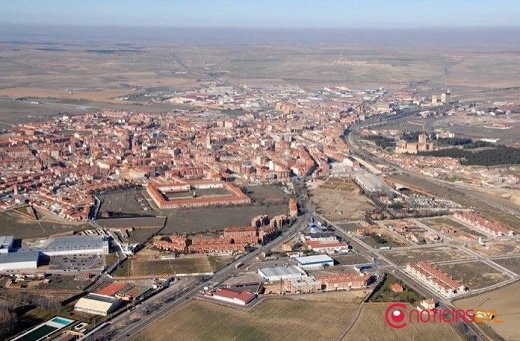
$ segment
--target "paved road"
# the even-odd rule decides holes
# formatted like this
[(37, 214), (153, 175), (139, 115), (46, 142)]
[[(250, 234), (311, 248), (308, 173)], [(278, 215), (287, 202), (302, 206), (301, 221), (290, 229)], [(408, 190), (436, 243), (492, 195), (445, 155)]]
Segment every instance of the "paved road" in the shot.
[[(166, 289), (154, 297), (151, 302), (157, 302), (154, 306), (155, 310), (137, 321), (128, 325), (122, 329), (114, 330), (114, 327), (108, 327), (90, 336), (88, 339), (95, 340), (128, 340), (129, 337), (133, 337), (149, 326), (158, 319), (165, 316), (188, 302), (198, 295), (208, 284), (208, 282), (199, 281), (193, 286), (179, 289), (178, 284)], [(240, 271), (234, 267), (239, 263), (245, 263), (255, 258), (264, 250), (276, 247), (282, 243), (294, 237), (295, 234), (306, 226), (309, 215), (303, 213), (295, 222), (292, 226), (279, 237), (258, 249), (247, 254), (230, 264), (213, 275), (210, 281), (213, 285), (218, 285), (230, 277), (235, 273)], [(130, 312), (127, 312), (115, 318), (110, 323), (114, 324), (129, 317)], [(152, 304), (145, 302), (136, 308), (142, 311)], [(114, 332), (118, 333), (114, 336), (111, 336)]]

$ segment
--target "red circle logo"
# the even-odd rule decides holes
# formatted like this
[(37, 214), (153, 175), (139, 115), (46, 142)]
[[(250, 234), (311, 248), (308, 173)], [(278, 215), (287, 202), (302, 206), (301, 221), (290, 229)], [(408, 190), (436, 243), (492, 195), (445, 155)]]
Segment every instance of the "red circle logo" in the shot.
[(385, 320), (388, 325), (393, 328), (398, 329), (405, 327), (408, 323), (404, 322), (406, 313), (406, 305), (403, 303), (393, 303), (386, 309), (385, 314)]

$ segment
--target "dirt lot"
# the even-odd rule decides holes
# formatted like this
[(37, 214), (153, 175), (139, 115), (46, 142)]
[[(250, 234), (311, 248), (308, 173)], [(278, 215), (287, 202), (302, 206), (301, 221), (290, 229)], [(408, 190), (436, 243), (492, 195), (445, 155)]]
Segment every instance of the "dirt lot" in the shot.
[(478, 289), (493, 285), (508, 279), (510, 277), (482, 262), (466, 262), (468, 263), (463, 263), (444, 265), (439, 265), (438, 268), (462, 283), (467, 286), (470, 290), (474, 289)]
[(364, 196), (359, 194), (358, 188), (350, 182), (341, 182), (328, 180), (328, 181), (314, 188), (310, 189), (312, 200), (316, 207), (316, 212), (320, 214), (325, 218), (332, 221), (345, 220), (354, 220), (363, 219), (365, 212), (373, 209), (374, 205), (371, 200)]
[(248, 186), (245, 188), (247, 192), (246, 193), (255, 203), (274, 204), (283, 204), (288, 203), (290, 195), (286, 193), (277, 185), (263, 185), (261, 186)]
[(76, 223), (69, 223), (61, 219), (62, 222), (57, 222), (46, 220), (36, 221), (29, 219), (18, 213), (11, 211), (0, 211), (0, 235), (13, 235), (17, 238), (33, 238), (50, 236), (50, 235), (85, 229), (89, 225), (79, 225)]
[[(301, 339), (314, 340), (331, 340), (339, 336), (342, 330), (348, 323), (358, 304), (347, 303), (337, 304), (345, 300), (294, 300), (285, 298), (283, 299), (266, 299), (249, 312), (215, 304), (211, 302), (196, 301), (188, 304), (157, 321), (151, 326), (136, 336), (133, 340), (169, 340), (173, 339), (198, 340), (297, 340)], [(164, 325), (168, 325), (168, 328), (160, 328)]]
[(515, 272), (516, 274), (520, 274), (520, 257), (513, 257), (511, 258), (495, 259), (494, 262), (506, 268), (511, 271)]
[(332, 257), (338, 264), (339, 265), (353, 265), (366, 263), (370, 262), (369, 259), (359, 254), (350, 254), (345, 255), (336, 255)]
[(435, 218), (425, 219), (419, 220), (424, 224), (430, 227), (439, 232), (444, 228), (454, 228), (457, 232), (454, 234), (450, 234), (449, 237), (459, 239), (463, 235), (469, 235), (473, 236), (477, 238), (480, 237), (487, 238), (487, 236), (469, 228), (458, 222), (448, 217), (444, 217), (440, 218)]
[(518, 295), (520, 288), (520, 281), (503, 288), (476, 296), (460, 300), (454, 302), (456, 306), (465, 309), (473, 309), (480, 308), (492, 310), (496, 310), (498, 319), (505, 321), (502, 323), (498, 323), (492, 322), (488, 325), (502, 337), (507, 340), (520, 340), (520, 328), (518, 328), (518, 321), (520, 321), (520, 295)]
[(201, 256), (199, 257), (190, 257), (165, 260), (146, 260), (130, 259), (130, 276), (166, 275), (182, 274), (187, 273), (204, 273), (213, 271), (211, 265), (206, 256)]
[(477, 252), (485, 256), (491, 256), (514, 255), (520, 255), (520, 246), (517, 242), (513, 241), (489, 241), (485, 243), (485, 247), (478, 244), (471, 244), (467, 246)]
[(433, 246), (431, 247), (427, 247), (415, 249), (392, 250), (386, 251), (380, 251), (387, 257), (394, 262), (401, 266), (404, 266), (411, 262), (423, 261), (432, 262), (437, 262), (458, 259), (470, 258), (470, 255), (456, 248), (448, 246)]
[(161, 234), (186, 233), (192, 233), (221, 230), (226, 227), (235, 226), (249, 226), (252, 218), (258, 215), (262, 215), (266, 214), (271, 217), (281, 214), (286, 214), (288, 209), (287, 205), (283, 204), (274, 204), (270, 205), (251, 205), (237, 206), (182, 209), (165, 210), (163, 213), (168, 216), (165, 228), (161, 232)]
[(405, 327), (401, 329), (394, 329), (389, 327), (384, 320), (384, 313), (389, 304), (372, 303), (374, 304), (364, 304), (360, 315), (352, 329), (347, 333), (343, 339), (344, 341), (353, 340), (382, 340), (391, 341), (414, 340), (429, 340), (433, 341), (440, 340), (463, 340), (450, 325), (446, 323), (433, 323), (409, 324)]

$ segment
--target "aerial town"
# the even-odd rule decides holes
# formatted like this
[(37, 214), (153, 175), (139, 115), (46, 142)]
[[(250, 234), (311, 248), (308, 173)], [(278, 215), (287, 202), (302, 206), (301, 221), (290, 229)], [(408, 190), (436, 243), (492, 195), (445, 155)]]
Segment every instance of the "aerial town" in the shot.
[[(394, 291), (402, 293), (409, 280), (421, 299), (448, 306), (450, 300), (500, 287), (520, 279), (520, 275), (494, 259), (507, 259), (492, 250), (502, 247), (515, 249), (518, 242), (514, 227), (480, 215), (477, 209), (432, 194), (411, 182), (399, 181), (392, 176), (408, 171), (428, 174), (416, 166), (420, 157), (429, 174), (460, 171), (469, 174), (479, 171), (450, 157), (419, 156), (420, 152), (437, 151), (443, 148), (430, 132), (419, 131), (416, 142), (406, 139), (407, 131), (380, 131), (377, 127), (381, 119), (389, 120), (398, 115), (421, 116), (425, 110), (436, 115), (469, 115), (468, 104), (450, 101), (444, 92), (441, 102), (413, 95), (413, 88), (392, 94), (383, 88), (368, 90), (328, 87), (314, 94), (295, 87), (251, 88), (205, 83), (201, 87), (166, 100), (188, 104), (194, 109), (161, 114), (106, 111), (77, 115), (63, 115), (44, 122), (18, 124), (1, 138), (1, 208), (35, 222), (55, 217), (81, 229), (51, 231), (43, 238), (20, 238), (17, 234), (2, 236), (0, 268), (10, 283), (9, 288), (42, 288), (66, 277), (89, 285), (70, 299), (68, 314), (43, 325), (54, 333), (79, 319), (82, 327), (66, 329), (72, 338), (100, 333), (100, 326), (133, 313), (134, 309), (171, 289), (180, 293), (183, 280), (196, 289), (184, 289), (186, 297), (248, 307), (271, 295), (297, 295), (335, 291), (358, 291), (369, 298), (392, 274)], [(196, 215), (199, 208), (240, 207), (245, 211), (257, 202), (248, 193), (267, 186), (286, 199), (285, 209), (277, 215), (262, 214), (251, 217), (249, 225), (232, 224), (214, 232), (179, 232), (165, 228), (164, 212), (179, 208)], [(320, 207), (319, 188), (343, 192), (351, 202), (363, 197), (372, 203), (357, 219), (349, 219), (348, 206), (334, 212)], [(103, 209), (108, 192), (122, 199), (133, 195), (139, 209), (128, 215)], [(474, 273), (475, 263), (488, 267), (493, 277), (465, 283), (461, 272)], [(510, 172), (501, 179), (514, 188), (520, 186), (519, 173)], [(378, 151), (377, 141), (388, 140), (393, 136), (394, 147)], [(139, 238), (130, 238), (132, 231), (149, 229), (149, 233)], [(515, 115), (520, 107), (508, 105), (512, 112), (503, 115)], [(456, 138), (455, 134), (445, 131), (436, 134)], [(146, 308), (144, 316), (153, 316), (153, 311)], [(365, 157), (358, 149), (375, 157)], [(492, 182), (484, 178), (479, 184)]]
[(4, 4), (0, 13), (0, 340), (36, 341), (275, 340), (432, 340), (485, 341), (520, 340), (520, 296), (520, 166), (519, 27), (512, 25), (520, 10), (509, 3), (493, 7), (467, 1), (453, 2), (374, 2), (266, 2), (211, 1), (146, 3), (137, 1), (85, 3), (55, 1), (29, 3), (21, 0)]

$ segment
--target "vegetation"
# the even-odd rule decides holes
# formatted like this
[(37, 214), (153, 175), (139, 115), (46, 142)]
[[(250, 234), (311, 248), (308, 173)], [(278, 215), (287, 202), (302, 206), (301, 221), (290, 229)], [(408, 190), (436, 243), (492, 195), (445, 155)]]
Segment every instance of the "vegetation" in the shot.
[[(415, 303), (417, 301), (422, 299), (420, 295), (415, 291), (399, 282), (394, 276), (387, 274), (382, 284), (371, 296), (370, 300), (374, 302), (407, 302), (411, 304)], [(402, 285), (404, 289), (402, 292), (395, 292), (391, 290), (391, 285), (397, 282)]]
[(395, 148), (397, 142), (393, 139), (378, 135), (371, 135), (366, 137), (366, 139), (372, 141), (379, 147), (383, 149), (391, 148)]
[(438, 157), (451, 157), (459, 159), (460, 164), (465, 165), (477, 165), (490, 166), (504, 164), (520, 164), (520, 149), (500, 145), (493, 148), (476, 151), (469, 151), (465, 149), (455, 148), (442, 149), (440, 150), (417, 153), (420, 155), (424, 155)]

